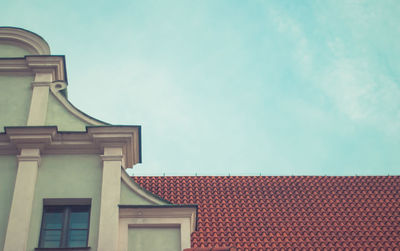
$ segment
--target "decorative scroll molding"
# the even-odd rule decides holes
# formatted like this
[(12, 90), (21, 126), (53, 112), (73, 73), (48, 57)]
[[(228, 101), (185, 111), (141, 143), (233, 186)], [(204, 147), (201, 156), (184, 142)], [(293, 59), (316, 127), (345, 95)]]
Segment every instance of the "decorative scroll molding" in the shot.
[(23, 48), (30, 52), (33, 55), (50, 55), (50, 47), (44, 39), (38, 35), (29, 31), (20, 28), (8, 27), (0, 27), (0, 40), (4, 43), (15, 45)]
[(148, 201), (157, 205), (163, 205), (166, 203), (171, 204), (170, 202), (160, 198), (157, 196), (146, 190), (145, 190), (132, 180), (132, 179), (126, 171), (122, 169), (121, 174), (121, 178), (123, 183), (125, 183), (128, 187), (130, 189), (139, 196)]
[(104, 122), (91, 117), (88, 115), (84, 113), (72, 105), (61, 92), (62, 91), (66, 89), (67, 85), (65, 82), (59, 81), (57, 81), (50, 84), (50, 88), (51, 92), (58, 101), (71, 113), (76, 117), (81, 120), (91, 125), (97, 126), (104, 125), (108, 125), (108, 124)]

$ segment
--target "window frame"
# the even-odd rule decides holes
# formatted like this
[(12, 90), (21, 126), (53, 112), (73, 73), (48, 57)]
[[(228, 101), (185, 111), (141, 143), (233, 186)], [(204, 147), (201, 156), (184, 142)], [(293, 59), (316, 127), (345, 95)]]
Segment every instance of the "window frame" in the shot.
[[(88, 248), (89, 234), (90, 228), (91, 204), (74, 204), (76, 203), (68, 204), (63, 204), (57, 203), (46, 205), (47, 203), (43, 205), (42, 219), (39, 240), (39, 249), (77, 249)], [(46, 217), (46, 213), (51, 212), (53, 209), (55, 211), (59, 209), (62, 214), (62, 220), (60, 244), (58, 247), (50, 248), (44, 247), (44, 232), (49, 229), (45, 229)], [(88, 214), (88, 223), (87, 228), (83, 229), (70, 229), (69, 224), (70, 226), (71, 212), (78, 209), (84, 209)], [(79, 247), (68, 247), (68, 238), (72, 230), (86, 230), (86, 241), (85, 246)]]

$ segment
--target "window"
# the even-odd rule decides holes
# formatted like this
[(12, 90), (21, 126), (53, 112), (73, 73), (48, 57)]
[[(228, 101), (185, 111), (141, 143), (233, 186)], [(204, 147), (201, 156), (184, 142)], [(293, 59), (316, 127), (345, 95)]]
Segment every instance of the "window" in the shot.
[(44, 206), (40, 239), (39, 244), (39, 248), (64, 248), (83, 247), (87, 247), (88, 243), (89, 224), (90, 206), (86, 205), (82, 206), (83, 205), (60, 206)]

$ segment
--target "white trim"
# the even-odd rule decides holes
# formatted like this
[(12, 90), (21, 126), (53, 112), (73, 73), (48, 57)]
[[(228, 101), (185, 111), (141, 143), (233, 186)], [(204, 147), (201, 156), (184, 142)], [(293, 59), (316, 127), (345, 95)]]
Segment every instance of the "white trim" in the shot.
[(0, 27), (0, 41), (4, 41), (8, 44), (13, 44), (21, 47), (27, 50), (34, 55), (47, 55), (51, 54), (49, 46), (45, 40), (39, 36), (29, 31), (17, 28), (9, 27)]

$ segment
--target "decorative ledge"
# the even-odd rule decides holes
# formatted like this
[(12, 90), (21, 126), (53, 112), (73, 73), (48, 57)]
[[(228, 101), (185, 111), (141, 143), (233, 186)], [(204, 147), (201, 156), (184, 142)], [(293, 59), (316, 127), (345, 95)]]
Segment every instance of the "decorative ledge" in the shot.
[(140, 126), (90, 126), (86, 127), (86, 132), (61, 132), (54, 126), (19, 126), (17, 127), (5, 127), (5, 132), (0, 134), (0, 154), (14, 154), (18, 153), (19, 149), (29, 148), (31, 149), (36, 148), (40, 149), (40, 154), (103, 154), (106, 147), (118, 147), (122, 148), (122, 156), (111, 156), (109, 160), (123, 160), (123, 168), (131, 168), (134, 164), (141, 163), (141, 152), (140, 141), (141, 133)]

